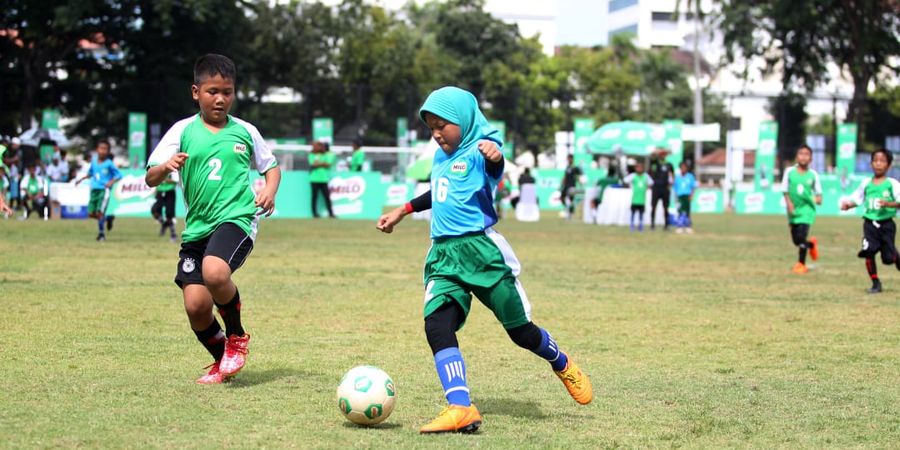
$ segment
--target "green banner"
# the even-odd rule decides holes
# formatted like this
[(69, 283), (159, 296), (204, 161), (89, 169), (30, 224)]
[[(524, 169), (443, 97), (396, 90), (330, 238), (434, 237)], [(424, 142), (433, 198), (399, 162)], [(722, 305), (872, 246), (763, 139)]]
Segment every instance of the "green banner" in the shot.
[(505, 158), (510, 160), (514, 158), (514, 151), (515, 147), (514, 143), (509, 140), (507, 136), (507, 130), (505, 121), (495, 120), (489, 120), (490, 125), (499, 131), (502, 139), (504, 143), (502, 150), (502, 152)]
[(274, 143), (280, 145), (303, 145), (307, 144), (306, 138), (302, 137), (295, 137), (293, 138), (277, 138), (273, 139)]
[[(45, 109), (42, 111), (41, 128), (51, 130), (59, 129), (59, 124), (60, 114), (58, 110), (52, 109)], [(50, 160), (54, 151), (53, 145), (41, 145), (39, 148), (39, 153), (41, 160), (46, 161), (50, 161)]]
[(325, 141), (331, 143), (333, 142), (333, 122), (331, 118), (313, 118), (312, 125), (313, 130), (312, 137), (313, 141)]
[(585, 145), (590, 138), (594, 131), (595, 125), (594, 119), (590, 118), (575, 118), (573, 125), (574, 152), (573, 157), (574, 163), (584, 169), (589, 166), (593, 156), (586, 150)]
[(412, 199), (415, 188), (415, 183), (409, 183), (396, 182), (386, 185), (385, 194), (384, 206), (388, 206), (392, 207), (404, 205), (404, 204)]
[(563, 208), (560, 197), (560, 192), (561, 184), (565, 171), (561, 169), (535, 169), (531, 171), (535, 179), (536, 192), (538, 199), (540, 210), (562, 210)]
[[(381, 216), (386, 197), (386, 185), (381, 182), (381, 174), (376, 172), (344, 173), (336, 175), (328, 184), (334, 213), (341, 219), (359, 219), (374, 220)], [(137, 169), (124, 169), (122, 180), (116, 183), (109, 207), (111, 214), (119, 216), (150, 217), (150, 211), (155, 199), (155, 189), (148, 187), (144, 181), (145, 171)], [(311, 203), (311, 191), (308, 171), (284, 171), (276, 198), (276, 210), (272, 217), (283, 218), (312, 218)], [(253, 191), (257, 192), (265, 186), (265, 178), (255, 173), (251, 177)], [(180, 187), (177, 191), (176, 215), (184, 218), (185, 210)], [(406, 198), (400, 204), (411, 199), (412, 188), (404, 194), (397, 194), (398, 199), (405, 194)], [(319, 204), (322, 214), (326, 215), (324, 202), (320, 199)]]
[(130, 112), (128, 122), (128, 153), (131, 166), (137, 168), (144, 167), (147, 159), (146, 153), (147, 151), (146, 137), (147, 127), (147, 117), (145, 113), (134, 112)]
[(845, 123), (838, 126), (837, 135), (837, 149), (836, 170), (838, 175), (845, 176), (853, 175), (855, 171), (857, 147), (857, 125), (854, 123)]
[(724, 213), (724, 197), (722, 191), (718, 189), (697, 189), (694, 194), (691, 203), (691, 213)]
[(773, 185), (778, 132), (778, 123), (774, 121), (767, 121), (760, 124), (759, 137), (755, 160), (755, 173), (754, 178), (756, 190), (770, 189)]
[(665, 131), (665, 138), (670, 152), (666, 159), (666, 161), (672, 164), (677, 169), (680, 164), (683, 160), (683, 141), (681, 136), (683, 124), (683, 120), (664, 120), (662, 124)]

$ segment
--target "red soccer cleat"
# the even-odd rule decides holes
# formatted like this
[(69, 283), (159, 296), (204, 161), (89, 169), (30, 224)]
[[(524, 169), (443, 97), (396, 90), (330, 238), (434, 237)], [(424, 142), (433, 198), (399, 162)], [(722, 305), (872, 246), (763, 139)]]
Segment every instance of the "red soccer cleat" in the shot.
[(220, 371), (220, 361), (217, 361), (204, 368), (209, 369), (208, 373), (197, 379), (196, 382), (198, 384), (202, 384), (206, 385), (211, 384), (220, 384), (228, 381), (228, 377), (224, 376)]
[(817, 238), (813, 237), (812, 237), (808, 240), (812, 243), (812, 247), (809, 249), (809, 253), (813, 261), (814, 261), (818, 260), (819, 256), (819, 248)]
[(219, 368), (220, 372), (226, 377), (235, 375), (244, 367), (246, 360), (246, 356), (248, 352), (248, 345), (250, 338), (250, 334), (244, 334), (243, 336), (231, 335), (226, 339), (224, 355), (220, 363)]

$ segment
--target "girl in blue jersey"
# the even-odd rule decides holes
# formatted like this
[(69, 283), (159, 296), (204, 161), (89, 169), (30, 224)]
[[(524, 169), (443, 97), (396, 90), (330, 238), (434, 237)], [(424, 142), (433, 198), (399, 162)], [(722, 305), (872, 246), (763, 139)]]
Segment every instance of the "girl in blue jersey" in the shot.
[(421, 433), (458, 432), (473, 432), (482, 424), (481, 415), (470, 400), (465, 364), (459, 349), (456, 333), (462, 326), (470, 310), (473, 294), (492, 311), (515, 343), (547, 360), (577, 403), (586, 404), (593, 400), (590, 380), (565, 353), (559, 350), (551, 335), (531, 321), (529, 303), (518, 277), (521, 267), (506, 239), (491, 227), (498, 222), (492, 195), (503, 174), (504, 160), (499, 148), (503, 143), (498, 131), (489, 125), (472, 94), (456, 87), (444, 87), (431, 93), (420, 110), (420, 118), (427, 124), (440, 148), (435, 151), (431, 179), (431, 191), (384, 215), (378, 220), (377, 229), (389, 234), (406, 214), (432, 208), (431, 235), (433, 243), (426, 259), (424, 274), (425, 288), (425, 333), (434, 356), (435, 365), (449, 405), (430, 423), (421, 428)]

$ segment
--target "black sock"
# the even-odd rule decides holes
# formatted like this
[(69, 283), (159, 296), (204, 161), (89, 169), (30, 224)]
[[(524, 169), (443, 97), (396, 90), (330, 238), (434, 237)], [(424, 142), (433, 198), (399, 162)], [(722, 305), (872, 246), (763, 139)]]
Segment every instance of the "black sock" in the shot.
[(221, 360), (223, 356), (225, 347), (225, 336), (222, 332), (221, 326), (217, 320), (214, 317), (212, 322), (207, 329), (200, 331), (194, 331), (197, 338), (201, 343), (213, 357), (217, 361)]
[(804, 244), (799, 247), (799, 261), (800, 263), (805, 265), (806, 261), (807, 252), (807, 248)]
[(868, 273), (874, 285), (880, 284), (877, 273), (877, 266), (874, 257), (869, 257), (865, 259), (865, 260)]
[(241, 305), (239, 291), (238, 293), (237, 288), (234, 296), (229, 303), (222, 305), (217, 303), (216, 305), (225, 325), (227, 336), (235, 335), (242, 336), (245, 334), (244, 330), (241, 324), (240, 314)]

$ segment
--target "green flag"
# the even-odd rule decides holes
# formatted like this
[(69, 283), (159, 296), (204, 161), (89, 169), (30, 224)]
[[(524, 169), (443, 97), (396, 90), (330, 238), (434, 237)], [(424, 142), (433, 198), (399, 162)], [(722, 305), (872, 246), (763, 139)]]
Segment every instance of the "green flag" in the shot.
[(333, 143), (333, 122), (331, 118), (315, 118), (312, 123), (313, 133), (312, 132), (313, 141), (325, 141), (329, 143)]
[(777, 144), (778, 130), (778, 123), (774, 121), (767, 121), (760, 124), (758, 147), (756, 152), (755, 169), (755, 185), (757, 190), (768, 189), (773, 185), (775, 161), (775, 156)]
[(146, 113), (130, 112), (128, 123), (128, 153), (131, 166), (137, 168), (141, 168), (145, 165), (147, 148), (146, 141), (146, 132), (147, 128)]
[(593, 119), (589, 118), (576, 118), (573, 125), (574, 143), (574, 147), (573, 160), (575, 164), (581, 167), (586, 167), (592, 159), (592, 155), (587, 149), (585, 144), (590, 138), (594, 131), (595, 123)]
[[(50, 109), (44, 109), (42, 112), (41, 128), (51, 130), (55, 130), (59, 129), (59, 124), (60, 114), (58, 110)], [(44, 161), (49, 161), (54, 150), (52, 145), (41, 145), (39, 149), (40, 158)]]
[(838, 125), (837, 136), (837, 154), (836, 165), (837, 173), (841, 176), (849, 176), (854, 174), (856, 162), (857, 144), (857, 125), (854, 123), (846, 123)]
[(405, 146), (409, 144), (408, 127), (408, 119), (405, 117), (399, 117), (396, 121), (396, 137), (398, 146)]
[(666, 159), (670, 164), (677, 168), (683, 160), (683, 142), (681, 135), (683, 124), (683, 120), (663, 120), (663, 126), (665, 130), (665, 138), (670, 152)]

